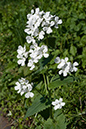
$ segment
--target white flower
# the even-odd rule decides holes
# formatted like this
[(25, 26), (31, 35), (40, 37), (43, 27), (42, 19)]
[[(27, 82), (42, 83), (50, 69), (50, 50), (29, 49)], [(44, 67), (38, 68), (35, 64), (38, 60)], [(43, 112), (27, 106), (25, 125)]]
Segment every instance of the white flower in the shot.
[(43, 20), (44, 19), (39, 17), (36, 22), (35, 25), (37, 27), (41, 26), (40, 25)]
[(30, 69), (31, 70), (33, 70), (35, 67), (35, 65), (33, 64)]
[(58, 28), (58, 24), (62, 24), (62, 20), (60, 19), (59, 21), (59, 17), (56, 16), (55, 19), (56, 25), (55, 23), (55, 28)]
[(21, 84), (23, 84), (30, 81), (26, 80), (24, 79), (26, 78), (21, 77), (21, 79), (18, 79)]
[(27, 66), (32, 68), (29, 69), (32, 70), (35, 68), (34, 61), (35, 60), (30, 59), (28, 62)]
[(18, 51), (18, 55), (19, 54), (25, 53), (26, 49), (26, 48), (25, 44), (23, 48), (20, 44), (18, 47), (17, 53)]
[(26, 98), (32, 97), (31, 98), (35, 95), (31, 92), (27, 92), (25, 95), (25, 99)]
[(31, 14), (35, 13), (34, 12), (33, 8), (31, 11)]
[(51, 21), (50, 24), (51, 27), (55, 25), (55, 22), (53, 21)]
[(59, 71), (60, 76), (63, 72), (63, 76), (67, 76), (67, 73), (71, 73), (69, 72), (70, 70), (70, 62), (66, 62), (68, 61), (68, 57), (67, 57), (64, 59), (59, 60), (59, 66), (58, 64), (57, 68), (62, 70)]
[(20, 44), (18, 47), (17, 53), (18, 51), (17, 59), (18, 57), (18, 59), (17, 63), (22, 66), (26, 65), (25, 64), (26, 59), (28, 56), (28, 52), (26, 52), (26, 48), (25, 44), (23, 48)]
[(73, 62), (75, 63), (71, 64), (71, 68), (70, 71), (72, 72), (76, 72), (78, 69), (75, 67), (79, 65), (77, 62)]
[(64, 107), (65, 103), (61, 101), (63, 101), (63, 99), (61, 98), (58, 100), (57, 98), (56, 100), (52, 102), (53, 107), (54, 105), (54, 110), (61, 109), (63, 105)]
[(18, 82), (14, 83), (18, 86), (13, 87), (16, 88), (14, 89), (19, 91), (16, 93), (19, 93), (21, 92), (21, 84)]
[(35, 65), (33, 64), (38, 63), (39, 59), (40, 59), (44, 56), (46, 58), (50, 55), (46, 52), (48, 52), (48, 49), (46, 45), (42, 45), (40, 48), (36, 43), (32, 45), (31, 44), (29, 52), (30, 54), (31, 59), (29, 60), (27, 66), (32, 68), (29, 69), (32, 70), (35, 68)]
[(44, 21), (43, 21), (41, 26), (44, 27), (45, 25), (49, 25)]
[(55, 18), (55, 22), (58, 22), (59, 18), (57, 15)]
[[(41, 10), (38, 8), (37, 7), (34, 11), (32, 8), (31, 12), (32, 13), (27, 15), (27, 20), (28, 18), (26, 29), (24, 31), (30, 36), (26, 37), (27, 42), (29, 43), (33, 42), (32, 43), (36, 41), (37, 40), (42, 40), (47, 32), (48, 35), (49, 34), (53, 32), (52, 27), (58, 28), (58, 24), (61, 24), (62, 22), (61, 18), (59, 21), (59, 17), (58, 17), (54, 15), (54, 16), (50, 14), (50, 12), (39, 11)], [(45, 31), (46, 33), (43, 32)], [(35, 41), (32, 40), (34, 39)], [(35, 36), (35, 40), (34, 38)]]
[(60, 58), (58, 57), (56, 57), (55, 61), (54, 59), (55, 63), (60, 63)]
[(46, 33), (48, 34), (52, 33), (52, 29), (49, 27), (48, 26)]
[(52, 19), (51, 18), (50, 12), (46, 12), (43, 16), (43, 17), (48, 24), (50, 23), (48, 22)]
[(60, 69), (61, 68), (65, 66), (68, 60), (68, 57), (64, 58), (66, 59), (61, 59), (60, 62), (60, 64), (56, 67)]
[(42, 53), (41, 54), (46, 58), (50, 55), (47, 53), (48, 51), (48, 49), (46, 45), (42, 45), (40, 49)]
[(62, 24), (62, 20), (60, 19), (58, 22), (58, 24)]
[(33, 37), (29, 36), (27, 36), (26, 39), (28, 43), (32, 43), (31, 42), (34, 44), (35, 43), (35, 39)]
[(44, 33), (45, 35), (44, 31), (41, 31), (39, 34), (38, 38), (39, 40), (44, 38)]
[(49, 27), (43, 27), (43, 30), (48, 34), (52, 33), (52, 29)]
[(43, 31), (45, 31), (46, 32), (48, 28), (49, 27), (43, 27)]
[(35, 11), (36, 14), (39, 14), (40, 10), (39, 8), (36, 8)]
[(67, 62), (67, 64), (66, 62), (62, 68), (63, 69), (59, 71), (60, 76), (63, 72), (63, 76), (67, 76), (67, 73), (70, 73), (70, 67), (71, 63), (69, 62)]
[(65, 59), (61, 59), (58, 57), (56, 57), (55, 62), (56, 63), (58, 64), (57, 68), (60, 69), (59, 74), (59, 75), (63, 74), (63, 76), (67, 76), (68, 72), (70, 74), (72, 72), (76, 72), (77, 70), (76, 66), (78, 66), (78, 64), (79, 63), (75, 62), (73, 64), (70, 62), (68, 62), (68, 57), (65, 57)]
[(27, 65), (29, 67), (31, 67), (33, 65), (34, 61), (31, 59), (30, 59)]
[(18, 79), (18, 82), (14, 83), (17, 85), (13, 88), (15, 88), (16, 91), (17, 89), (17, 93), (20, 93), (21, 97), (25, 92), (25, 97), (27, 98), (32, 97), (35, 95), (30, 91), (32, 91), (32, 87), (33, 83), (30, 84), (28, 80), (25, 80), (25, 78)]
[(17, 61), (18, 64), (22, 66), (26, 65), (25, 64), (25, 61), (26, 59), (22, 57), (22, 58)]
[(9, 113), (8, 112), (7, 116), (12, 116), (12, 112), (10, 110)]

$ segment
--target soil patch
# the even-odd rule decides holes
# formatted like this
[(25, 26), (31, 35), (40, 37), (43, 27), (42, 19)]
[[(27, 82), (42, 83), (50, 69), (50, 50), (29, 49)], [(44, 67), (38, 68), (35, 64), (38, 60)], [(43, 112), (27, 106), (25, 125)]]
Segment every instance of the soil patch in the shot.
[(11, 128), (10, 124), (6, 118), (1, 115), (3, 114), (2, 111), (0, 111), (0, 129), (11, 129)]

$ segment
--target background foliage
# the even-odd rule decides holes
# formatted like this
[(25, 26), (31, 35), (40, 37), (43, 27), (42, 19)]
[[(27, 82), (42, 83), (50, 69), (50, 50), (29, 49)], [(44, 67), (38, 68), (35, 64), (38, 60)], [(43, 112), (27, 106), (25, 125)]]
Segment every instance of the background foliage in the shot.
[[(67, 128), (70, 129), (77, 129), (77, 128), (81, 129), (85, 129), (86, 119), (85, 120), (86, 110), (85, 112), (86, 104), (86, 50), (86, 4), (85, 0), (38, 0), (40, 1), (34, 0), (4, 0), (0, 1), (0, 106), (4, 111), (4, 115), (7, 116), (7, 114), (10, 110), (12, 112), (12, 116), (9, 116), (9, 120), (13, 122), (14, 122), (12, 126), (13, 129), (20, 128), (20, 129), (29, 127), (38, 129), (42, 128), (42, 127), (45, 122), (45, 129), (47, 129), (46, 125), (47, 126), (49, 122), (53, 123), (50, 119), (46, 120), (43, 118), (41, 114), (34, 117), (30, 117), (25, 120), (22, 118), (25, 116), (27, 109), (29, 103), (30, 106), (30, 99), (28, 100), (24, 98), (24, 96), (20, 97), (20, 95), (18, 95), (14, 89), (14, 84), (17, 80), (19, 78), (22, 76), (32, 75), (28, 77), (30, 78), (29, 79), (33, 76), (36, 76), (36, 73), (33, 73), (26, 68), (24, 67), (19, 67), (17, 63), (17, 59), (16, 57), (17, 53), (16, 51), (19, 45), (23, 45), (26, 41), (25, 39), (26, 35), (24, 31), (26, 24), (27, 19), (27, 15), (33, 7), (34, 8), (38, 7), (41, 9), (39, 10), (50, 11), (52, 15), (53, 13), (61, 18), (63, 22), (61, 26), (59, 26), (59, 29), (55, 31), (56, 34), (54, 38), (56, 38), (56, 46), (52, 45), (52, 38), (49, 45), (53, 48), (54, 46), (57, 50), (53, 53), (55, 57), (60, 54), (62, 58), (67, 56), (70, 58), (71, 62), (76, 60), (79, 64), (79, 69), (77, 73), (74, 75), (77, 77), (77, 81), (70, 85), (63, 85), (56, 90), (56, 91), (55, 95), (56, 97), (58, 92), (59, 96), (64, 97), (66, 105), (64, 107), (62, 111), (65, 115), (67, 122)], [(52, 67), (57, 67), (52, 63), (51, 63)], [(39, 82), (36, 77), (33, 81), (35, 81), (35, 80)], [(39, 79), (43, 78), (39, 74)], [(37, 90), (41, 89), (40, 88), (40, 85), (39, 85)]]

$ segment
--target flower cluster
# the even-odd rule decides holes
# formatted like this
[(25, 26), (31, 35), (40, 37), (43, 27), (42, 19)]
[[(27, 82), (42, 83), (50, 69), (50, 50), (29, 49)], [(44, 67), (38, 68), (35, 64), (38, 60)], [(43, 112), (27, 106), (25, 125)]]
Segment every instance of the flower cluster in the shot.
[(45, 34), (49, 34), (53, 32), (52, 29), (52, 27), (58, 28), (58, 24), (61, 24), (62, 22), (61, 18), (59, 21), (59, 17), (54, 15), (54, 16), (49, 13), (51, 12), (47, 12), (45, 13), (44, 11), (40, 11), (39, 8), (36, 8), (34, 11), (32, 8), (31, 12), (32, 13), (27, 15), (28, 22), (27, 20), (27, 24), (26, 28), (27, 27), (24, 31), (29, 35), (26, 37), (27, 43), (30, 43), (28, 44), (32, 43), (31, 47), (30, 45), (30, 49), (27, 53), (26, 50), (26, 46), (24, 46), (24, 48), (21, 46), (19, 46), (17, 51), (18, 53), (17, 57), (18, 59), (17, 63), (22, 66), (26, 65), (25, 64), (26, 58), (28, 58), (28, 53), (31, 55), (29, 55), (31, 59), (29, 59), (27, 66), (31, 68), (29, 69), (32, 70), (35, 68), (35, 62), (36, 64), (39, 60), (40, 59), (43, 57), (47, 58), (50, 55), (46, 52), (48, 52), (48, 47), (46, 45), (38, 46), (36, 42), (37, 41), (41, 40), (43, 39)]
[(68, 62), (68, 57), (65, 57), (65, 59), (61, 59), (58, 57), (56, 57), (55, 62), (56, 63), (58, 64), (57, 68), (62, 70), (59, 71), (59, 75), (61, 75), (63, 72), (63, 76), (67, 76), (68, 72), (70, 74), (72, 72), (76, 72), (77, 70), (76, 66), (78, 66), (78, 64), (79, 63), (75, 62), (73, 64), (70, 62)]
[(25, 98), (27, 98), (31, 97), (31, 98), (35, 95), (31, 92), (32, 90), (33, 83), (30, 84), (28, 80), (25, 80), (25, 78), (20, 78), (22, 79), (18, 79), (18, 80), (15, 84), (17, 85), (13, 88), (15, 88), (16, 91), (17, 89), (17, 93), (20, 93), (21, 97), (25, 92)]
[(19, 45), (17, 51), (18, 53), (17, 58), (20, 59), (16, 62), (20, 65), (23, 66), (25, 65), (26, 58), (28, 57), (28, 52), (26, 52), (26, 48), (25, 44), (23, 48), (21, 45)]
[[(42, 42), (40, 43), (41, 40), (44, 39), (45, 35), (47, 34), (51, 34), (53, 32), (53, 28), (58, 28), (58, 24), (61, 24), (62, 22), (62, 21), (59, 17), (55, 15), (51, 15), (50, 12), (46, 12), (46, 14), (44, 11), (40, 11), (39, 8), (37, 8), (34, 10), (32, 9), (30, 14), (27, 15), (27, 20), (28, 18), (26, 29), (24, 30), (28, 35), (27, 37), (26, 35), (26, 40), (29, 45), (29, 50), (30, 51), (26, 52), (26, 46), (22, 47), (21, 45), (19, 46), (17, 51), (18, 53), (17, 57), (18, 59), (17, 63), (22, 66), (24, 66), (26, 62), (28, 61), (27, 66), (31, 68), (29, 69), (32, 70), (35, 68), (35, 64), (39, 62), (39, 61), (42, 57), (47, 58), (49, 57), (48, 51), (48, 47), (46, 45), (42, 44)], [(63, 74), (64, 77), (71, 73), (72, 72), (76, 72), (77, 70), (76, 66), (78, 66), (78, 64), (79, 63), (75, 62), (73, 64), (70, 62), (68, 62), (68, 57), (65, 57), (65, 59), (61, 59), (58, 57), (56, 57), (55, 62), (57, 65), (58, 63), (57, 68), (60, 69), (59, 74), (59, 75)], [(25, 98), (33, 97), (35, 95), (30, 91), (32, 91), (33, 83), (30, 84), (29, 81), (24, 78), (20, 78), (22, 79), (18, 79), (18, 81), (14, 84), (16, 84), (15, 89), (16, 91), (17, 89), (17, 93), (21, 93), (19, 94), (21, 95), (25, 94)], [(53, 105), (55, 110), (60, 109), (65, 105), (62, 98), (58, 99), (60, 100), (56, 99), (56, 100), (52, 102), (52, 106)], [(38, 42), (39, 44), (39, 45), (37, 44)], [(27, 59), (27, 61), (25, 60)], [(46, 80), (45, 78), (44, 80)]]
[(57, 98), (56, 100), (52, 102), (53, 107), (54, 105), (54, 110), (61, 109), (63, 105), (64, 107), (65, 103), (61, 101), (63, 101), (63, 99), (61, 98), (58, 100)]
[(58, 17), (54, 15), (54, 16), (49, 13), (51, 12), (47, 12), (45, 13), (44, 11), (40, 11), (39, 8), (36, 8), (34, 12), (33, 8), (31, 11), (31, 14), (28, 14), (27, 17), (28, 21), (27, 22), (27, 26), (25, 27), (28, 27), (24, 30), (29, 36), (26, 37), (27, 42), (30, 43), (35, 43), (35, 39), (39, 40), (43, 39), (45, 34), (49, 34), (53, 32), (52, 29), (52, 27), (58, 28), (58, 24), (61, 24), (62, 22), (61, 18), (59, 21), (59, 17)]
[(32, 67), (29, 69), (31, 70), (35, 68), (35, 64), (33, 63), (37, 63), (39, 59), (40, 59), (44, 56), (46, 58), (50, 55), (46, 52), (48, 52), (48, 49), (46, 45), (42, 45), (40, 48), (35, 42), (35, 44), (30, 46), (30, 50), (29, 51), (31, 59), (28, 61), (28, 67)]

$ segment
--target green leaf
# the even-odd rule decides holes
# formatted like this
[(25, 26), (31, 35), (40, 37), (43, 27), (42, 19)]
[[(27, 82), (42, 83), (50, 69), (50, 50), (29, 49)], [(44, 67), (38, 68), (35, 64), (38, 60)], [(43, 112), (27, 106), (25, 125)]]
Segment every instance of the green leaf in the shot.
[(24, 76), (27, 76), (30, 72), (29, 68), (27, 67), (26, 66), (23, 70), (24, 72)]
[(70, 52), (74, 57), (77, 52), (77, 48), (75, 46), (71, 45), (70, 50)]
[(49, 118), (45, 123), (44, 125), (44, 129), (55, 129), (55, 126), (52, 120), (52, 119)]
[(50, 108), (51, 107), (47, 108), (44, 110), (40, 112), (41, 116), (46, 120), (49, 118)]
[(34, 114), (44, 110), (45, 109), (49, 107), (50, 107), (51, 103), (52, 102), (48, 101), (50, 100), (40, 95), (34, 100), (35, 101), (31, 104), (33, 105), (29, 107), (27, 112), (25, 116), (25, 118), (29, 117), (30, 116), (34, 115)]
[(79, 19), (85, 19), (85, 15), (86, 14), (82, 13), (79, 15)]
[(54, 115), (54, 119), (55, 119), (60, 115), (62, 114), (62, 111), (63, 110), (59, 109), (55, 111)]
[(62, 85), (66, 85), (66, 84), (74, 82), (73, 81), (73, 77), (66, 77), (68, 78), (64, 78), (63, 80), (57, 78), (57, 79), (54, 80), (56, 81), (52, 81), (49, 85), (49, 88), (52, 89), (56, 88)]
[(8, 84), (10, 86), (15, 85), (16, 81), (12, 81), (12, 82)]
[(62, 114), (58, 116), (56, 120), (56, 124), (57, 122), (56, 127), (55, 129), (66, 129), (66, 127), (65, 116)]
[(37, 126), (39, 127), (36, 127), (36, 129), (41, 129), (41, 126)]
[(58, 115), (56, 119), (55, 117), (55, 121), (57, 122), (52, 122), (54, 121), (50, 118), (48, 118), (48, 119), (45, 123), (44, 125), (44, 129), (66, 129), (66, 127), (65, 116), (62, 114), (59, 115), (59, 117)]
[(81, 38), (79, 46), (82, 47), (86, 46), (86, 35), (85, 35)]
[(76, 27), (75, 22), (72, 22), (70, 25), (70, 30), (74, 29)]

